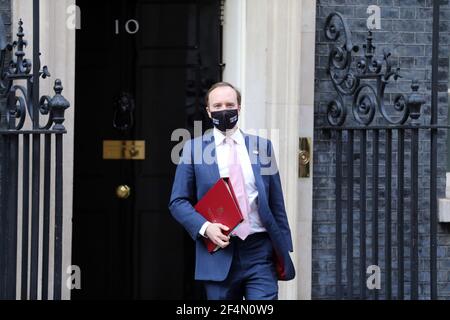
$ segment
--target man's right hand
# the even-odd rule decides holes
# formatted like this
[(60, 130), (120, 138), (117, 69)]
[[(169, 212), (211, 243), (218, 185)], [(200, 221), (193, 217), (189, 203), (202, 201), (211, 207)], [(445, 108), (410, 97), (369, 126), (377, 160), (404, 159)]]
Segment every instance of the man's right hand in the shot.
[(205, 232), (205, 235), (215, 244), (221, 247), (222, 249), (226, 247), (230, 244), (229, 240), (230, 238), (222, 233), (222, 230), (227, 231), (230, 229), (226, 226), (219, 223), (211, 223), (207, 228)]

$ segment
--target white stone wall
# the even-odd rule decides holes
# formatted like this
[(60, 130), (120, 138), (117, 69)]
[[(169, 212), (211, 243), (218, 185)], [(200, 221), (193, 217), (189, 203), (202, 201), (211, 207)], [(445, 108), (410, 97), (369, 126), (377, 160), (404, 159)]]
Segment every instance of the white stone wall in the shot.
[[(75, 31), (67, 27), (67, 20), (71, 21), (67, 10), (76, 0), (40, 0), (41, 13), (40, 17), (41, 39), (40, 43), (41, 59), (41, 66), (48, 65), (52, 77), (41, 81), (40, 94), (54, 95), (53, 87), (55, 79), (61, 79), (64, 89), (63, 94), (72, 105), (65, 113), (65, 126), (68, 132), (64, 137), (63, 152), (63, 186), (64, 190), (63, 199), (63, 210), (64, 214), (63, 225), (63, 285), (65, 281), (66, 268), (71, 265), (72, 212), (73, 178), (73, 154), (74, 120), (75, 60)], [(32, 59), (32, 28), (33, 22), (32, 7), (32, 0), (12, 1), (12, 27), (14, 39), (16, 39), (17, 23), (21, 18), (24, 23), (25, 38), (29, 44), (25, 50), (27, 58)], [(53, 271), (51, 267), (53, 263), (51, 258), (49, 278), (51, 282), (49, 286), (49, 299), (53, 294)], [(21, 257), (18, 256), (18, 276), (17, 285), (20, 289), (20, 280)], [(64, 286), (62, 299), (70, 299), (70, 291)], [(53, 233), (51, 233), (50, 258), (53, 253)], [(21, 235), (19, 231), (18, 247), (21, 248)], [(40, 257), (39, 264), (39, 274), (41, 274), (42, 262)], [(51, 192), (51, 203), (54, 204), (54, 193)], [(51, 219), (50, 230), (53, 230), (53, 219)], [(51, 216), (55, 213), (53, 204), (51, 210)], [(42, 227), (39, 233), (42, 240)], [(19, 205), (21, 202), (21, 196), (19, 192)], [(54, 171), (51, 179), (54, 181)], [(21, 224), (20, 214), (18, 223)], [(51, 168), (55, 168), (53, 161)], [(41, 202), (41, 216), (42, 214), (42, 200)]]
[(298, 179), (298, 163), (299, 137), (313, 137), (314, 93), (315, 19), (316, 0), (227, 0), (225, 11), (224, 38), (224, 60), (226, 64), (224, 80), (234, 83), (242, 90), (243, 96), (242, 115), (240, 125), (245, 131), (269, 137), (273, 142), (276, 150), (286, 205), (294, 243), (294, 252), (292, 256), (297, 272), (297, 277), (292, 281), (280, 283), (280, 299), (311, 299), (312, 178)]

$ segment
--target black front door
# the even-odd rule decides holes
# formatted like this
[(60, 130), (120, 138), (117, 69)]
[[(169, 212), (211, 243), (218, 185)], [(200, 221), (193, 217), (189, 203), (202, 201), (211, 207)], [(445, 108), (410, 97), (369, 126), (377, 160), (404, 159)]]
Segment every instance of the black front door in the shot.
[[(207, 88), (221, 78), (220, 59), (221, 44), (220, 29), (220, 0), (162, 1), (137, 0), (103, 1), (78, 0), (77, 4), (81, 10), (81, 29), (77, 31), (76, 52), (76, 93), (74, 198), (72, 263), (81, 268), (81, 290), (72, 291), (73, 299), (108, 298), (170, 299), (198, 299), (204, 297), (201, 289), (194, 281), (194, 243), (170, 215), (167, 207), (176, 166), (171, 159), (172, 149), (179, 141), (171, 141), (173, 131), (183, 127), (193, 133), (194, 121), (203, 121), (203, 130), (210, 126), (204, 111), (203, 97)], [(125, 141), (139, 141), (134, 148), (125, 148)], [(145, 152), (138, 146), (145, 145)]]

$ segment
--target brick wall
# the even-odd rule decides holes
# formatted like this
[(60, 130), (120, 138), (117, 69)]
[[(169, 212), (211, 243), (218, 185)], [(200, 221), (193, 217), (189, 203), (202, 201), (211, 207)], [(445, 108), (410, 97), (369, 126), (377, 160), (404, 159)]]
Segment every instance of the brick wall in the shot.
[[(0, 0), (0, 13), (2, 16), (4, 23), (7, 24), (5, 27), (7, 35), (7, 40), (11, 42), (11, 4), (10, 0)], [(0, 212), (2, 211), (1, 191), (2, 185), (2, 178), (1, 173), (3, 168), (2, 167), (4, 160), (3, 158), (4, 154), (1, 150), (3, 150), (3, 141), (0, 135)], [(5, 99), (0, 96), (0, 128), (5, 127)]]
[[(384, 47), (393, 53), (391, 59), (394, 67), (400, 67), (403, 78), (397, 82), (389, 85), (387, 99), (391, 101), (395, 93), (410, 93), (411, 78), (417, 79), (427, 100), (420, 119), (421, 124), (429, 124), (431, 108), (432, 6), (431, 0), (317, 0), (315, 116), (315, 126), (327, 125), (326, 117), (327, 105), (336, 94), (326, 72), (329, 51), (332, 46), (331, 42), (325, 39), (323, 31), (326, 17), (332, 12), (337, 11), (344, 15), (351, 30), (354, 44), (362, 46), (366, 41), (367, 33), (366, 21), (369, 15), (367, 9), (369, 5), (377, 5), (381, 7), (381, 30), (374, 31), (374, 44), (377, 48), (377, 56), (381, 58)], [(335, 143), (323, 132), (316, 129), (314, 152), (313, 258), (312, 295), (314, 299), (334, 298), (335, 292), (335, 175)], [(429, 133), (425, 132), (420, 134), (419, 161), (419, 183), (421, 190), (419, 201), (419, 218), (421, 222), (419, 226), (419, 270), (420, 298), (429, 298), (430, 292), (428, 284), (429, 274), (429, 192)], [(439, 124), (448, 124), (448, 51), (445, 45), (449, 43), (448, 29), (450, 17), (450, 8), (447, 1), (443, 1), (441, 13), (441, 49), (439, 63), (439, 91), (438, 120)], [(450, 299), (450, 227), (439, 224), (438, 245), (438, 296), (443, 299)], [(359, 195), (359, 134), (355, 133), (354, 170), (355, 178), (354, 203), (354, 272), (355, 294), (359, 276), (359, 211), (358, 207)], [(384, 192), (385, 173), (384, 160), (385, 135), (380, 133), (380, 149), (379, 242), (379, 264), (383, 272), (384, 266)], [(396, 138), (394, 134), (393, 149), (392, 185), (393, 249), (393, 295), (396, 296), (397, 255), (396, 240), (397, 169), (395, 164), (397, 159)], [(446, 131), (441, 131), (438, 140), (438, 197), (444, 197), (447, 150), (446, 145)], [(371, 221), (372, 178), (371, 173), (371, 134), (369, 134), (367, 149), (367, 221)], [(405, 225), (409, 225), (410, 167), (410, 154), (408, 150), (405, 156)], [(409, 299), (409, 228), (405, 228), (405, 254), (407, 261), (405, 268), (405, 297)], [(371, 265), (371, 227), (367, 223), (367, 265)], [(346, 232), (345, 225), (346, 210), (343, 206), (343, 241), (345, 253)], [(409, 151), (410, 135), (406, 133), (406, 146)], [(343, 184), (343, 199), (346, 200), (346, 190)], [(384, 123), (379, 116), (374, 122)], [(385, 293), (383, 286), (380, 293), (381, 299)], [(351, 111), (347, 117), (351, 121)], [(382, 272), (382, 284), (385, 276)], [(346, 135), (344, 135), (344, 152)], [(345, 156), (343, 160), (345, 173)], [(342, 279), (346, 281), (345, 272)], [(343, 256), (344, 265), (347, 259)]]
[[(5, 24), (6, 34), (7, 32), (7, 39), (9, 43), (11, 40), (11, 4), (10, 0), (0, 0), (0, 13), (2, 17)], [(5, 104), (4, 99), (0, 97), (0, 127), (5, 124), (4, 123), (4, 119), (5, 121), (4, 114), (5, 114), (4, 110)]]

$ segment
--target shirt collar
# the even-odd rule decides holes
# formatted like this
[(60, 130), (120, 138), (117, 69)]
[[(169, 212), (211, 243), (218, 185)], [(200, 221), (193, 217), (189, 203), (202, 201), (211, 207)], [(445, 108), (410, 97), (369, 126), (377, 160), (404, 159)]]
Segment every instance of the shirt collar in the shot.
[[(245, 144), (245, 140), (242, 133), (241, 129), (238, 128), (231, 136), (232, 139), (238, 144), (243, 145)], [(226, 137), (223, 133), (221, 133), (218, 129), (214, 127), (213, 131), (215, 143), (216, 147), (217, 146), (223, 143)]]

